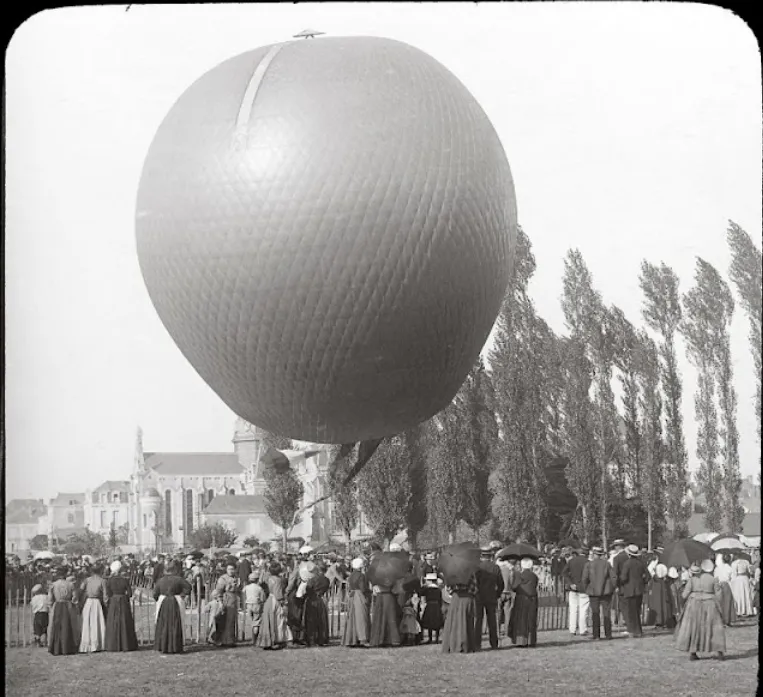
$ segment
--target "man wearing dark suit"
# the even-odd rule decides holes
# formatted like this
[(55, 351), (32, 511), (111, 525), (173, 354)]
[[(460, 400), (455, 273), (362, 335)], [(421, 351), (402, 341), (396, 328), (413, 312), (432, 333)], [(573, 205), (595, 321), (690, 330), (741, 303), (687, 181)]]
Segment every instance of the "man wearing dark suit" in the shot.
[(622, 566), (629, 556), (625, 553), (626, 542), (622, 539), (616, 539), (613, 544), (613, 549), (610, 561), (614, 571), (616, 582), (615, 592), (613, 596), (613, 606), (615, 617), (615, 623), (619, 625), (621, 616), (624, 616), (624, 609), (620, 601), (621, 595), (619, 591), (620, 577)]
[(476, 651), (481, 650), (483, 622), (483, 615), (487, 614), (487, 622), (491, 649), (498, 649), (497, 619), (498, 601), (503, 591), (504, 585), (503, 576), (500, 569), (496, 563), (492, 561), (493, 552), (489, 546), (482, 548), (480, 564), (476, 574), (478, 588), (475, 600), (475, 623), (474, 627)]
[(569, 591), (568, 597), (569, 613), (569, 630), (571, 635), (578, 633), (582, 636), (587, 633), (587, 616), (589, 605), (589, 599), (584, 590), (582, 579), (583, 570), (586, 564), (589, 551), (586, 545), (583, 545), (579, 551), (569, 560), (564, 570), (565, 586)]
[(238, 567), (238, 577), (240, 581), (240, 595), (243, 608), (244, 598), (244, 588), (249, 582), (249, 577), (252, 573), (253, 569), (250, 557), (252, 553), (250, 552), (244, 552), (241, 557)]
[(554, 587), (554, 591), (556, 595), (559, 595), (564, 569), (566, 565), (566, 561), (558, 549), (554, 549), (552, 552), (550, 567), (550, 571)]
[(639, 556), (639, 548), (635, 545), (629, 545), (626, 549), (628, 559), (623, 563), (620, 573), (620, 585), (621, 599), (624, 605), (624, 612), (626, 627), (626, 632), (629, 636), (642, 637), (641, 614), (642, 601), (647, 579), (648, 573)]
[(589, 597), (592, 617), (592, 638), (596, 640), (600, 639), (601, 622), (600, 611), (603, 615), (603, 623), (605, 638), (612, 639), (611, 602), (613, 593), (616, 587), (616, 579), (613, 568), (605, 559), (606, 551), (600, 547), (592, 547), (594, 559), (587, 562), (583, 570), (582, 579), (582, 585)]

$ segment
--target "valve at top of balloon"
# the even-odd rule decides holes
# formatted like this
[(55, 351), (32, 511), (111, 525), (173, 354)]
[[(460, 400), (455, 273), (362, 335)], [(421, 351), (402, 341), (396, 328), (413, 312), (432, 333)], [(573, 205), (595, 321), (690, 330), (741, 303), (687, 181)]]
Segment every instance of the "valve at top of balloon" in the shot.
[(317, 443), (343, 444), (384, 438), (416, 426), (447, 406), (473, 366), (499, 312), (513, 265), (517, 213), (512, 175), (501, 142), (484, 111), (462, 83), (434, 58), (402, 42), (372, 37), (337, 37), (265, 46), (227, 60), (200, 77), (178, 99), (161, 124), (148, 151), (139, 186), (136, 217), (138, 258), (149, 295), (164, 326), (195, 370), (237, 415), (275, 434)]

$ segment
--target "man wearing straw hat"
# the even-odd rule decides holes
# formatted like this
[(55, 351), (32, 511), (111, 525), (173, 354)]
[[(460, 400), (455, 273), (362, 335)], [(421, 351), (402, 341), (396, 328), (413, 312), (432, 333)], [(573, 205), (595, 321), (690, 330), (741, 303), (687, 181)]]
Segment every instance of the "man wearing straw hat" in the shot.
[(641, 561), (639, 548), (632, 544), (625, 548), (628, 558), (623, 564), (620, 574), (620, 587), (626, 625), (626, 635), (638, 638), (642, 636), (641, 611), (644, 591), (648, 577), (648, 573), (645, 566)]
[(501, 596), (504, 586), (503, 576), (500, 569), (492, 560), (494, 552), (489, 545), (481, 549), (481, 560), (476, 575), (478, 589), (475, 598), (476, 602), (475, 611), (475, 647), (477, 651), (481, 650), (483, 624), (483, 614), (486, 614), (490, 645), (493, 650), (498, 649), (498, 633), (497, 629), (498, 609), (498, 601)]
[(612, 638), (611, 603), (616, 584), (616, 580), (612, 566), (607, 562), (605, 550), (601, 547), (594, 546), (591, 551), (594, 558), (586, 563), (582, 576), (582, 586), (589, 597), (592, 620), (592, 640), (599, 640), (603, 614), (603, 627), (606, 640)]

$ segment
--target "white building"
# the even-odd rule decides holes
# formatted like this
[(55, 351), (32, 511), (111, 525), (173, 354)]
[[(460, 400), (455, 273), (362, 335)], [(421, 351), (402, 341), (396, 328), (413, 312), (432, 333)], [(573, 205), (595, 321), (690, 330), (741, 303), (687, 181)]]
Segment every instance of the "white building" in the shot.
[(131, 485), (129, 481), (106, 481), (94, 490), (85, 490), (84, 507), (84, 525), (92, 531), (108, 536), (111, 528), (119, 529), (120, 527), (129, 525), (130, 519), (130, 501)]

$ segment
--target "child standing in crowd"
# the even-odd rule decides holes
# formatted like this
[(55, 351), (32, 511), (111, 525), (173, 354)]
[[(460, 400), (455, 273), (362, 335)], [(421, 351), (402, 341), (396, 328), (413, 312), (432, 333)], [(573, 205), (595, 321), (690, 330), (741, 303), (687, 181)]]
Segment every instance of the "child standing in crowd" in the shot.
[(425, 605), (421, 620), (421, 628), (428, 630), (428, 639), (427, 643), (431, 643), (433, 632), (435, 636), (435, 643), (439, 643), (439, 634), (444, 624), (442, 604), (443, 600), (443, 596), (442, 591), (437, 582), (438, 578), (436, 573), (428, 573), (425, 577), (425, 585), (422, 592)]
[(255, 573), (251, 573), (248, 578), (248, 582), (244, 589), (244, 596), (245, 608), (252, 621), (252, 643), (256, 646), (258, 641), (260, 628), (262, 621), (262, 611), (264, 603), (266, 599), (266, 592), (259, 583), (259, 574)]
[(50, 602), (48, 595), (44, 593), (41, 585), (37, 584), (32, 589), (32, 597), (30, 605), (33, 616), (33, 632), (35, 645), (43, 647), (47, 645), (47, 632), (49, 620)]
[(221, 593), (216, 589), (211, 592), (211, 599), (207, 604), (205, 610), (207, 614), (207, 643), (219, 645), (219, 641), (220, 629), (218, 625), (221, 623), (221, 619), (225, 612), (221, 599)]
[(419, 598), (415, 595), (405, 601), (402, 611), (402, 618), (399, 630), (401, 637), (401, 645), (411, 645), (419, 643), (419, 636), (422, 629), (418, 621), (415, 603)]

